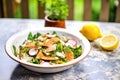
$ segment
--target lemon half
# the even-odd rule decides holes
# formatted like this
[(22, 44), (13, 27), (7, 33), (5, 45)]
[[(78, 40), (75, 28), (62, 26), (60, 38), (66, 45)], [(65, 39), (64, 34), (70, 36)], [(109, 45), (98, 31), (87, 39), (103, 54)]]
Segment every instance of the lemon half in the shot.
[(100, 29), (98, 25), (93, 23), (85, 23), (80, 31), (88, 40), (92, 41), (97, 39), (101, 37), (102, 36), (101, 33)]
[(107, 34), (103, 36), (100, 40), (100, 45), (103, 49), (108, 50), (113, 50), (117, 48), (119, 44), (119, 40), (117, 36), (113, 34)]

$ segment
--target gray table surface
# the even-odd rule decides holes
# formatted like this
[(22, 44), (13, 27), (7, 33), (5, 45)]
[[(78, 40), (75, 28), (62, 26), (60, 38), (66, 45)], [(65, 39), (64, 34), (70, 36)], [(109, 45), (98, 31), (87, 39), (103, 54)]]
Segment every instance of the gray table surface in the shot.
[[(88, 56), (82, 61), (77, 64), (71, 68), (67, 70), (61, 72), (55, 73), (48, 73), (50, 74), (43, 73), (39, 73), (28, 70), (19, 64), (8, 57), (5, 52), (4, 47), (6, 40), (11, 36), (17, 32), (27, 29), (37, 28), (39, 29), (43, 27), (44, 27), (44, 20), (34, 19), (2, 19), (1, 17), (0, 22), (0, 80), (120, 80), (120, 47), (117, 49), (113, 51), (106, 51), (102, 49), (99, 45), (99, 41), (97, 40), (93, 42), (90, 42), (92, 48)], [(101, 30), (103, 34), (110, 33), (116, 34), (120, 39), (120, 24), (118, 23), (97, 22), (93, 22), (99, 25)], [(80, 31), (79, 30), (85, 22), (79, 21), (66, 21), (66, 29), (72, 30), (72, 32), (76, 31)]]

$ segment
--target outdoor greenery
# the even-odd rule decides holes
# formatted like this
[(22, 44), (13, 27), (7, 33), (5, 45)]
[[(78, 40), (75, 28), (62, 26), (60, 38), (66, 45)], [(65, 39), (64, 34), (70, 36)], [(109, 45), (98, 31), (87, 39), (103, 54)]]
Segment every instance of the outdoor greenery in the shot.
[[(74, 0), (74, 10), (75, 8), (74, 13), (75, 13), (74, 16), (74, 20), (82, 20), (83, 16), (84, 2), (84, 0)], [(101, 6), (101, 0), (92, 0), (92, 16), (91, 20), (94, 21), (98, 21), (99, 19), (100, 10)], [(29, 6), (30, 18), (34, 19), (38, 18), (37, 6), (38, 6), (37, 4), (37, 0), (29, 0), (30, 4), (29, 2)], [(109, 20), (110, 22), (114, 22), (115, 18), (115, 16), (116, 12), (115, 14), (116, 7), (114, 1), (116, 0), (110, 0), (110, 11)], [(20, 18), (21, 17), (21, 13), (20, 12), (21, 8), (19, 6), (18, 9), (16, 11), (15, 16), (16, 18)], [(51, 3), (51, 0), (47, 0), (47, 4), (46, 7), (49, 7)], [(47, 11), (46, 12), (47, 14)]]
[[(65, 1), (67, 0), (40, 0), (40, 3), (43, 4), (47, 5), (49, 3), (49, 7), (48, 5), (45, 9), (45, 14), (49, 16), (47, 17), (52, 20), (65, 20), (67, 18), (69, 9), (68, 6), (67, 2)], [(48, 1), (49, 1), (50, 2), (48, 2)]]

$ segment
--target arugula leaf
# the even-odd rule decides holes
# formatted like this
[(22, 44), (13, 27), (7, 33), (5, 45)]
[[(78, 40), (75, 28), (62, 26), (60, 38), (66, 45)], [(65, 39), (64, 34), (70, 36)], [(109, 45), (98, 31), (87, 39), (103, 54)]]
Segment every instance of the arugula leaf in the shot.
[(73, 49), (72, 50), (74, 54), (75, 59), (76, 58), (82, 54), (82, 46), (78, 46), (80, 47), (75, 47), (77, 48)]
[(31, 40), (33, 41), (34, 39), (32, 34), (31, 31), (28, 35), (28, 38), (26, 39)]
[(71, 46), (66, 46), (64, 49), (67, 54), (71, 49), (70, 48), (70, 47)]
[(32, 61), (32, 63), (36, 64), (40, 64), (41, 62), (42, 61), (35, 58), (33, 58)]
[(55, 35), (56, 34), (57, 36), (57, 32), (55, 31), (54, 30), (52, 34)]
[(16, 47), (17, 46), (13, 45), (14, 54), (17, 58), (18, 53), (17, 52)]
[(62, 52), (63, 51), (62, 48), (63, 47), (61, 43), (59, 42), (57, 43), (56, 44), (56, 51), (58, 52)]
[(33, 37), (33, 39), (37, 38), (42, 34), (38, 32), (37, 32)]
[(52, 51), (50, 55), (51, 56), (56, 56), (56, 51)]
[(24, 49), (23, 48), (20, 44), (19, 49), (20, 50)]
[(58, 59), (64, 62), (68, 62), (69, 61), (65, 58), (62, 58)]

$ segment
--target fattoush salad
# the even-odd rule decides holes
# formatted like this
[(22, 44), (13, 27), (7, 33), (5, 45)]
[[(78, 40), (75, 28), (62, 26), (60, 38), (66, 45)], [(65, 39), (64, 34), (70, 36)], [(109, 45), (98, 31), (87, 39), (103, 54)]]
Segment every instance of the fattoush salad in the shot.
[(77, 58), (77, 57), (81, 56), (82, 52), (82, 47), (79, 43), (75, 38), (70, 36), (66, 36), (62, 35), (63, 36), (58, 35), (56, 31), (51, 32), (53, 33), (46, 33), (42, 34), (38, 32), (37, 33), (33, 35), (32, 32), (29, 32), (27, 39), (20, 45), (19, 45), (18, 49), (15, 45), (13, 45), (13, 49), (14, 55), (20, 59), (21, 60), (27, 61), (27, 62), (35, 64), (46, 65), (63, 64)]

